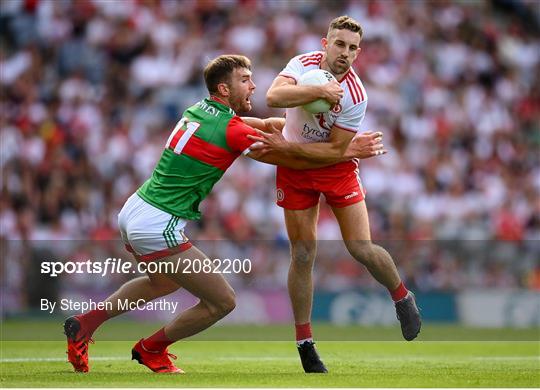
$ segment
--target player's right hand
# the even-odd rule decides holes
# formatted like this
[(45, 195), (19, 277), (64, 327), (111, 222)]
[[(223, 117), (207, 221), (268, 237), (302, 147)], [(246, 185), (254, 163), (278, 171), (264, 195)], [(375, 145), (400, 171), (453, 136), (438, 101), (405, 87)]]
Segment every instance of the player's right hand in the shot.
[(249, 147), (253, 151), (257, 151), (261, 156), (271, 151), (279, 151), (286, 152), (289, 144), (285, 139), (280, 129), (273, 124), (268, 122), (266, 133), (256, 128), (255, 131), (257, 132), (258, 136), (248, 134), (246, 137), (253, 141), (257, 141)]
[(383, 155), (387, 153), (382, 142), (382, 132), (374, 132), (368, 131), (354, 136), (348, 146), (345, 155), (346, 157), (364, 159), (376, 156)]
[(339, 103), (341, 98), (343, 98), (344, 94), (344, 90), (336, 80), (333, 80), (328, 83), (321, 86), (321, 97), (328, 101), (333, 106)]

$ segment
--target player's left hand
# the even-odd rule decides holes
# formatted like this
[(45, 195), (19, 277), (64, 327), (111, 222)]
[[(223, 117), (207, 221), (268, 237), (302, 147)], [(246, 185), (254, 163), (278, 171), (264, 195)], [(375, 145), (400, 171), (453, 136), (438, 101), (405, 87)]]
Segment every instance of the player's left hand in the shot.
[(386, 154), (387, 152), (382, 142), (382, 132), (374, 132), (368, 131), (354, 136), (347, 148), (345, 155), (350, 158), (356, 158), (363, 159)]
[(249, 148), (254, 151), (258, 151), (261, 155), (272, 151), (286, 151), (288, 143), (285, 139), (281, 131), (276, 127), (271, 124), (267, 124), (267, 133), (256, 129), (258, 136), (252, 135), (247, 135), (248, 138), (256, 142)]

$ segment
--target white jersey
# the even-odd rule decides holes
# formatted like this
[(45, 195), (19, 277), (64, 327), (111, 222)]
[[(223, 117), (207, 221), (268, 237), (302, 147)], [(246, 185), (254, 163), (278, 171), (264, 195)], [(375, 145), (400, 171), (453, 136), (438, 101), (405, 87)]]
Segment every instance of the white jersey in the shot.
[[(324, 114), (311, 114), (300, 107), (286, 108), (286, 122), (283, 132), (285, 139), (292, 142), (304, 143), (323, 142), (328, 142), (332, 126), (356, 133), (365, 115), (367, 104), (367, 95), (360, 79), (351, 68), (339, 82), (344, 91), (344, 96), (334, 109)], [(303, 74), (311, 70), (320, 68), (323, 52), (316, 51), (297, 56), (290, 60), (288, 64), (279, 75), (291, 78), (297, 82)]]

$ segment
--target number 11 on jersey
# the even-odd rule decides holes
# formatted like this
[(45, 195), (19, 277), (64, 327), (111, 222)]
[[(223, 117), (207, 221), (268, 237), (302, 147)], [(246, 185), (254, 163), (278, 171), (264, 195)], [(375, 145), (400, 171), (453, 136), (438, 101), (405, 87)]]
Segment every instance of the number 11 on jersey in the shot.
[(173, 149), (174, 153), (181, 154), (185, 146), (191, 137), (196, 131), (200, 127), (200, 123), (196, 122), (189, 122), (187, 118), (183, 117), (176, 125), (174, 129), (168, 139), (165, 147), (168, 148)]

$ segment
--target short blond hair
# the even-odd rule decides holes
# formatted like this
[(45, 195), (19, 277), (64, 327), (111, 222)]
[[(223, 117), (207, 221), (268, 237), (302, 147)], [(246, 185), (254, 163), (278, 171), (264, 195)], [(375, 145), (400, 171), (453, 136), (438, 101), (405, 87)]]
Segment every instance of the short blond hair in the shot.
[(328, 33), (328, 37), (331, 31), (336, 29), (340, 30), (345, 29), (359, 34), (361, 40), (362, 39), (363, 33), (362, 28), (358, 22), (352, 18), (346, 15), (344, 15), (336, 18), (331, 21), (329, 26)]

